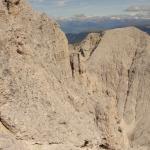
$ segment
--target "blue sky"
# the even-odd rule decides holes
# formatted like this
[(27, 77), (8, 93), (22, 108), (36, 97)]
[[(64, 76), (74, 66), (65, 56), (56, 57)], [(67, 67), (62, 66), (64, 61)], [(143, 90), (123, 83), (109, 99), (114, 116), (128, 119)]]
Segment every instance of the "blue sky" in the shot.
[[(143, 8), (147, 7), (146, 9), (150, 10), (150, 0), (29, 0), (35, 9), (41, 10), (42, 12), (46, 12), (49, 16), (56, 17), (69, 17), (80, 14), (83, 14), (87, 16), (100, 16), (117, 15), (129, 13), (133, 12), (137, 11), (137, 7), (145, 7)], [(130, 8), (130, 11), (124, 11), (129, 8)], [(140, 11), (139, 8), (138, 11)]]

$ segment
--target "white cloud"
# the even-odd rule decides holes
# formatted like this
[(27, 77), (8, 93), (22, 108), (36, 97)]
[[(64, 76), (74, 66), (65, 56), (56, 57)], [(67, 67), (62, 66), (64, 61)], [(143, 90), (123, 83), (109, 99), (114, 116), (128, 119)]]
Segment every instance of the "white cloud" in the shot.
[(130, 7), (126, 9), (126, 11), (131, 12), (150, 12), (150, 5), (147, 6), (141, 5), (137, 6), (130, 6)]
[(147, 5), (138, 5), (136, 6), (131, 6), (125, 10), (126, 12), (130, 13), (130, 15), (144, 16), (142, 17), (146, 18), (150, 18), (150, 5), (145, 6)]

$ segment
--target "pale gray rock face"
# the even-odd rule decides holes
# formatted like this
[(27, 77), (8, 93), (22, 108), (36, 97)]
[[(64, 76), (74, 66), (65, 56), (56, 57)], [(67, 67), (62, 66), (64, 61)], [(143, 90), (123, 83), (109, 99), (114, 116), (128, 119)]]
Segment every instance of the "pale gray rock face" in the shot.
[[(82, 55), (79, 48), (79, 45), (83, 47), (88, 47), (91, 42), (88, 36), (81, 44), (75, 45), (71, 47), (72, 51), (78, 51), (81, 58), (82, 63), (86, 66), (86, 75), (88, 72), (88, 78), (92, 78), (94, 75), (94, 80), (92, 79), (92, 90), (95, 84), (96, 89), (92, 92), (101, 94), (102, 105), (110, 108), (103, 111), (108, 113), (109, 123), (107, 128), (110, 128), (113, 135), (117, 135), (116, 127), (119, 126), (118, 129), (123, 134), (125, 145), (129, 145), (130, 147), (121, 149), (149, 149), (149, 140), (150, 136), (148, 133), (150, 124), (149, 121), (149, 101), (150, 97), (148, 88), (150, 88), (149, 79), (149, 71), (150, 43), (150, 36), (135, 28), (131, 27), (130, 28), (118, 29), (111, 30), (107, 31), (103, 34), (99, 43), (92, 53), (92, 55), (85, 61), (86, 56)], [(109, 133), (107, 138), (111, 141), (110, 143), (114, 142), (115, 138)], [(122, 139), (117, 137), (116, 141)], [(105, 131), (103, 135), (108, 135)], [(100, 124), (105, 123), (102, 120)], [(117, 117), (116, 121), (112, 120)]]
[[(99, 134), (94, 121), (93, 116), (94, 116), (84, 104), (87, 100), (86, 93), (80, 92), (80, 88), (77, 84), (73, 82), (71, 71), (69, 54), (68, 43), (64, 34), (55, 22), (49, 19), (46, 15), (33, 12), (30, 7), (29, 7), (20, 0), (19, 3), (9, 2), (9, 10), (6, 6), (8, 1), (3, 3), (4, 13), (8, 20), (2, 27), (0, 38), (1, 47), (0, 48), (0, 118), (3, 128), (6, 128), (15, 137), (17, 141), (21, 140), (30, 142), (36, 145), (59, 145), (73, 145), (70, 147), (76, 147), (73, 149), (78, 149), (83, 146), (89, 144), (96, 144), (100, 141)], [(6, 148), (1, 144), (0, 148)], [(77, 89), (80, 93), (76, 93)], [(90, 106), (92, 110), (94, 106)], [(9, 11), (10, 9), (15, 11)], [(10, 143), (8, 138), (8, 144)]]
[(0, 149), (9, 150), (101, 150), (105, 149), (116, 150), (129, 150), (133, 149), (146, 150), (150, 148), (149, 143), (150, 138), (149, 131), (150, 122), (149, 115), (149, 85), (150, 87), (149, 77), (150, 37), (144, 33), (135, 28), (129, 28), (106, 31), (103, 35), (94, 33), (89, 35), (82, 43), (76, 46), (70, 46), (71, 50), (68, 49), (68, 43), (64, 34), (56, 23), (45, 15), (35, 12), (28, 6), (24, 0), (8, 0), (4, 1), (0, 1), (0, 98)]

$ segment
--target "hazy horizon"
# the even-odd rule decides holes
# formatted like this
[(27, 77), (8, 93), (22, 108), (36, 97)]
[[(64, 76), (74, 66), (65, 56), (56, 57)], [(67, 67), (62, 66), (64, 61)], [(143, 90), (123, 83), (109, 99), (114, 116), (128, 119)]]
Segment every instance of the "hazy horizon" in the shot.
[(120, 15), (127, 14), (132, 15), (141, 14), (145, 14), (150, 16), (150, 0), (123, 0), (125, 1), (119, 0), (74, 0), (29, 0), (33, 7), (36, 9), (46, 13), (50, 16), (57, 18), (58, 17), (70, 17), (79, 15), (92, 16), (101, 16)]

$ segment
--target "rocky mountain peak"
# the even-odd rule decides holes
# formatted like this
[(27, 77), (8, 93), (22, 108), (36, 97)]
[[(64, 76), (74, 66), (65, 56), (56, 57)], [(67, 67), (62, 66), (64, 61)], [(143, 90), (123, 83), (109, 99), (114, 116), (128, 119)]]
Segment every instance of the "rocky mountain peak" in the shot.
[(149, 126), (150, 122), (149, 117), (149, 95), (150, 80), (149, 61), (150, 37), (145, 33), (133, 27), (121, 29), (116, 29), (107, 31), (103, 34), (99, 33), (90, 33), (87, 38), (77, 45), (72, 45), (68, 47), (68, 42), (65, 35), (61, 30), (55, 21), (43, 14), (38, 13), (34, 11), (22, 0), (6, 0), (0, 2), (0, 97), (0, 149), (7, 150), (85, 150), (101, 150), (105, 149), (116, 150), (145, 150), (149, 149)]

